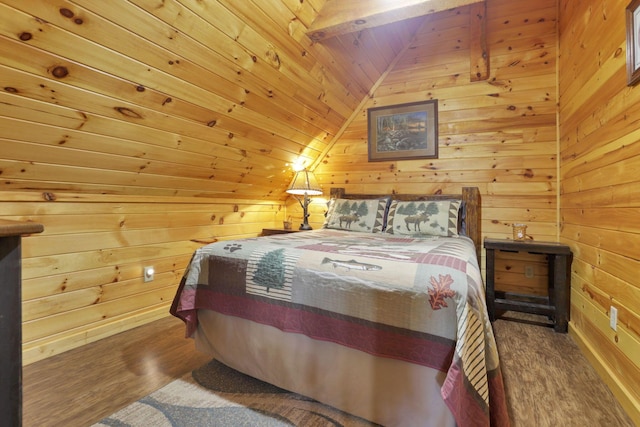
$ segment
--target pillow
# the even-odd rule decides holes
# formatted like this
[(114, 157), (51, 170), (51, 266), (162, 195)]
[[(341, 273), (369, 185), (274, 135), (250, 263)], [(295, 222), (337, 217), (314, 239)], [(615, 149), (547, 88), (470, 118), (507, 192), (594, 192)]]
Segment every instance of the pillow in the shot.
[(326, 219), (323, 228), (372, 233), (379, 233), (383, 231), (384, 221), (391, 198), (389, 197), (375, 199), (335, 199), (331, 201), (326, 215)]
[(458, 234), (460, 200), (416, 201), (401, 201), (393, 200), (389, 208), (387, 222), (386, 233), (402, 236), (457, 236)]
[(458, 226), (459, 234), (462, 235), (467, 236), (466, 223), (466, 205), (465, 201), (461, 201), (460, 209), (459, 211)]

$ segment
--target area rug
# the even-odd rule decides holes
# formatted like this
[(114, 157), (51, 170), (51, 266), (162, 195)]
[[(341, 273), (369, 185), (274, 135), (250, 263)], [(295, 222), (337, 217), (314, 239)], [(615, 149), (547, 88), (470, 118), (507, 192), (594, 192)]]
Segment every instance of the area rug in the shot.
[(377, 425), (302, 396), (276, 387), (236, 371), (212, 359), (212, 361), (203, 366), (95, 424), (94, 427), (108, 426), (113, 427), (199, 427), (203, 426), (238, 427), (324, 426), (368, 427)]

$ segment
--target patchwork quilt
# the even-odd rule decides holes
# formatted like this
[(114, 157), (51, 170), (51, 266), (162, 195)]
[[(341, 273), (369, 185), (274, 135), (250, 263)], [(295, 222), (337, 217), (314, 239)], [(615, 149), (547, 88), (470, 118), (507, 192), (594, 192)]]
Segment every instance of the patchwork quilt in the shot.
[(206, 309), (272, 326), (287, 332), (304, 334), (314, 339), (334, 342), (381, 357), (393, 358), (439, 370), (447, 374), (441, 391), (459, 426), (509, 425), (502, 379), (494, 337), (486, 311), (484, 289), (473, 242), (465, 236), (445, 237), (412, 237), (322, 229), (304, 232), (213, 243), (196, 251), (182, 280), (170, 312), (185, 321), (188, 336), (192, 335), (198, 325), (197, 310)]

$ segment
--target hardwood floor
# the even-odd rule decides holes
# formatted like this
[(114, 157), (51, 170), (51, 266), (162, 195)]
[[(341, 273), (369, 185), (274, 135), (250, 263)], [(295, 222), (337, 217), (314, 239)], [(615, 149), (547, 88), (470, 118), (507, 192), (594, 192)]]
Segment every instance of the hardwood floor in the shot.
[(557, 426), (578, 427), (586, 426), (633, 427), (634, 423), (624, 411), (604, 382), (589, 363), (569, 334), (555, 332), (546, 316), (512, 312), (499, 313), (493, 326), (498, 349), (512, 427), (553, 427)]
[(178, 318), (169, 317), (24, 367), (23, 372), (23, 423), (24, 427), (69, 426), (88, 426), (167, 384), (177, 378), (209, 361), (210, 357), (197, 352), (191, 339), (184, 339), (184, 324)]
[[(23, 425), (27, 427), (68, 426), (79, 427), (88, 426), (145, 396), (209, 361), (209, 357), (196, 351), (193, 340), (184, 339), (184, 324), (173, 316), (152, 323), (27, 366), (23, 369)], [(555, 333), (551, 328), (499, 319), (494, 325), (501, 361), (511, 419), (513, 427), (576, 425), (634, 426), (631, 421), (568, 335)]]

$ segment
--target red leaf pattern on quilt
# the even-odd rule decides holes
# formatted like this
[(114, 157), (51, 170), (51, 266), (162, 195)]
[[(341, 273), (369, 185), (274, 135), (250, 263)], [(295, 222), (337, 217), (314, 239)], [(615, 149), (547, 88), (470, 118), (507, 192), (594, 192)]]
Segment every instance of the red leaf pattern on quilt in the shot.
[(452, 298), (456, 295), (456, 291), (450, 288), (453, 283), (453, 280), (449, 274), (444, 276), (439, 274), (439, 280), (436, 280), (434, 276), (430, 277), (431, 288), (428, 289), (429, 299), (431, 306), (433, 310), (438, 310), (444, 307), (448, 307), (445, 298)]

